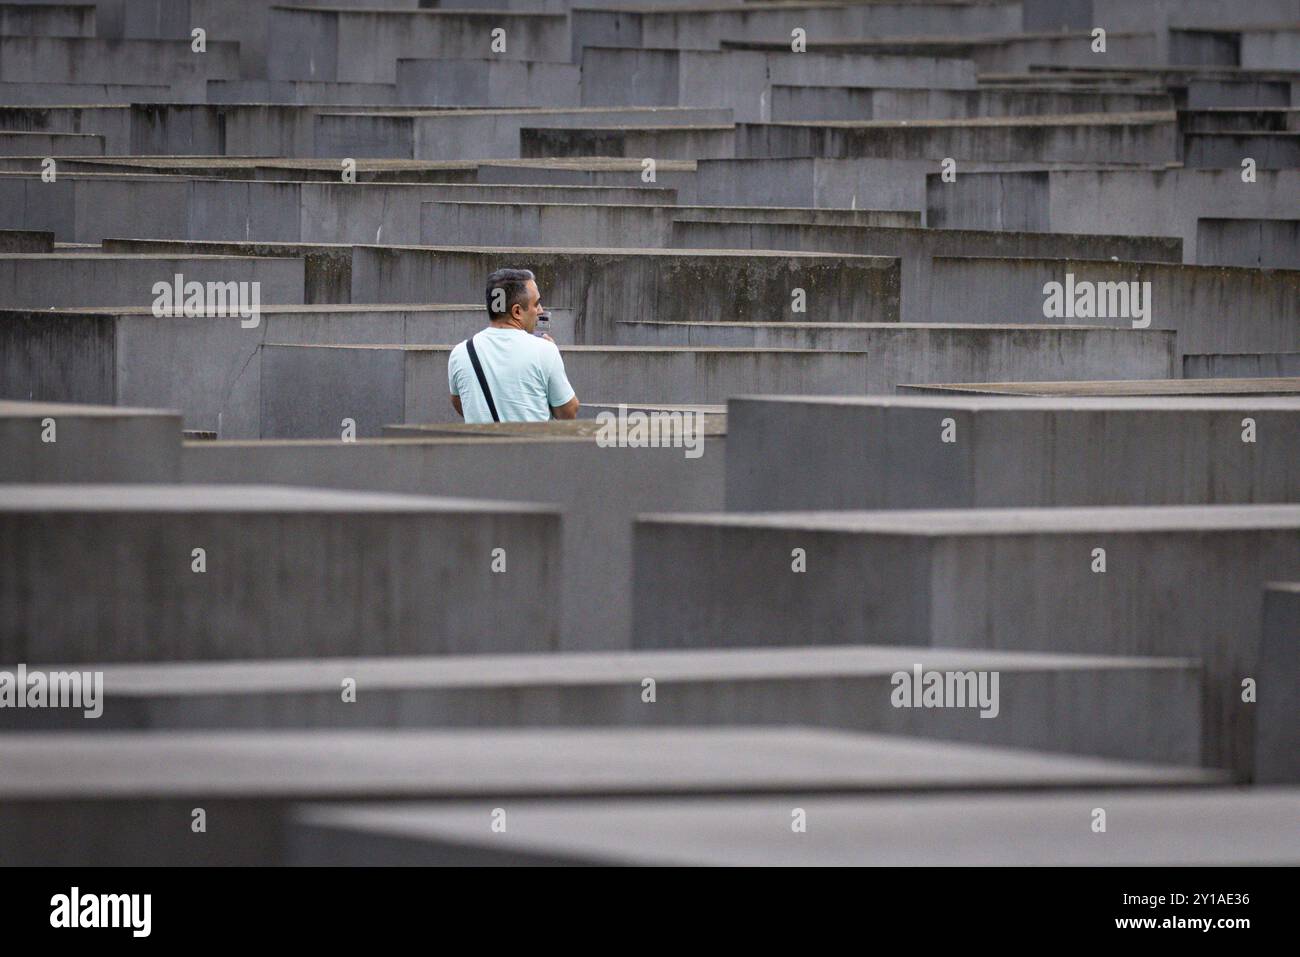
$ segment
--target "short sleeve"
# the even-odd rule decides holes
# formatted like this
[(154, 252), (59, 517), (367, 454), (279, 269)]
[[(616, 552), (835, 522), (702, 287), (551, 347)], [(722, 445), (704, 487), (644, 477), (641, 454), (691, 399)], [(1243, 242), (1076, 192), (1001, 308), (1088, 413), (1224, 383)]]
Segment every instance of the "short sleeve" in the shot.
[(551, 407), (561, 407), (575, 397), (575, 392), (568, 379), (565, 370), (563, 361), (558, 348), (552, 345), (548, 351), (549, 355), (546, 365), (547, 371), (547, 382), (548, 402)]
[(456, 396), (460, 395), (456, 379), (458, 351), (461, 347), (459, 345), (452, 350), (449, 356), (448, 367), (448, 375), (449, 391), (450, 395)]

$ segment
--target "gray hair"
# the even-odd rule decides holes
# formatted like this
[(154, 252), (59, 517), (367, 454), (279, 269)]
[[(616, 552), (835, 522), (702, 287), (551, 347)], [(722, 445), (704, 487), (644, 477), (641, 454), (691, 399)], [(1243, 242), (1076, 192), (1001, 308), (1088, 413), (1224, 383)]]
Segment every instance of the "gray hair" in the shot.
[[(527, 305), (527, 282), (536, 278), (531, 270), (504, 268), (495, 271), (488, 276), (485, 297), (489, 318), (493, 320), (508, 317), (514, 304)], [(503, 304), (500, 311), (494, 310), (494, 299)], [(504, 294), (503, 298), (495, 294), (499, 288)]]

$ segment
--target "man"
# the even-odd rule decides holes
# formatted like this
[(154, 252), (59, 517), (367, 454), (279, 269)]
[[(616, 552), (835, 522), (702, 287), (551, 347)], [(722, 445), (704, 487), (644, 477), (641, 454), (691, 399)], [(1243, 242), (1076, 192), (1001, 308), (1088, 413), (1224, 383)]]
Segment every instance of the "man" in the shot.
[[(577, 418), (579, 401), (567, 378), (559, 351), (550, 335), (533, 335), (539, 317), (544, 313), (534, 275), (530, 270), (500, 269), (488, 276), (486, 292), (489, 326), (453, 348), (449, 360), (449, 384), (453, 408), (469, 423), (493, 422), (492, 406), (499, 421), (542, 421)], [(471, 341), (491, 397), (491, 405), (481, 386), (468, 346)]]

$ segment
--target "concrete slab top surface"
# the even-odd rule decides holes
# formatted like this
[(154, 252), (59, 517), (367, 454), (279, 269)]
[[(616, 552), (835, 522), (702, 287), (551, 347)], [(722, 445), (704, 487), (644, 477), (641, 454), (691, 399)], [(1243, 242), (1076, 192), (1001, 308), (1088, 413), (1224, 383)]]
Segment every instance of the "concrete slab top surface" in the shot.
[[(1014, 794), (818, 797), (802, 802), (808, 829), (791, 840), (791, 804), (774, 798), (690, 798), (659, 800), (511, 802), (509, 832), (490, 834), (481, 804), (319, 804), (299, 810), (297, 822), (360, 835), (492, 847), (586, 861), (647, 864), (831, 866), (1078, 865), (1294, 864), (1300, 857), (1300, 788), (1081, 791), (1064, 794)], [(1086, 826), (1097, 806), (1108, 810), (1108, 834), (1095, 835)]]
[[(403, 304), (381, 303), (371, 304), (359, 303), (322, 304), (276, 304), (258, 305), (261, 315), (323, 315), (363, 313), (448, 312), (484, 311), (486, 324), (486, 309), (483, 303), (425, 303)], [(0, 317), (8, 315), (37, 316), (122, 316), (153, 315), (152, 305), (116, 307), (93, 306), (81, 308), (29, 309), (0, 307)], [(562, 309), (566, 307), (548, 306), (547, 308)], [(185, 258), (214, 258), (194, 256)], [(185, 318), (181, 317), (160, 317), (165, 318)]]
[(640, 523), (780, 529), (930, 537), (1111, 532), (1117, 533), (1300, 530), (1300, 505), (1272, 504), (1265, 505), (1137, 506), (1083, 508), (1030, 508), (873, 511), (824, 511), (744, 513), (666, 513), (637, 515)]
[[(181, 252), (173, 253), (151, 253), (56, 252), (50, 253), (0, 254), (0, 262), (17, 261), (49, 261), (56, 262), (76, 260), (81, 261), (107, 262), (118, 261), (160, 262), (183, 261), (246, 261), (254, 259), (265, 261), (273, 257), (252, 257), (229, 255), (194, 254)], [(293, 257), (280, 257), (288, 261)]]
[(186, 696), (216, 694), (240, 695), (305, 691), (336, 692), (342, 677), (354, 678), (363, 690), (381, 689), (593, 686), (625, 681), (636, 688), (647, 675), (660, 682), (764, 681), (892, 675), (919, 665), (926, 671), (996, 670), (1000, 672), (1033, 673), (1071, 671), (1129, 671), (1200, 668), (1196, 659), (1103, 656), (886, 646), (848, 647), (612, 652), (552, 652), (544, 654), (291, 659), (133, 664), (51, 665), (43, 670), (103, 670), (106, 692), (113, 697)]
[[(647, 248), (641, 247), (565, 247), (471, 246), (393, 245), (355, 244), (356, 248), (390, 251), (411, 250), (457, 254), (530, 255), (534, 257), (548, 257), (561, 255), (602, 256), (607, 258), (642, 257), (687, 258), (720, 257), (743, 259), (802, 259), (835, 262), (851, 259), (855, 264), (869, 265), (879, 268), (889, 268), (898, 263), (899, 257), (832, 252), (782, 251), (751, 249)], [(746, 226), (761, 225), (746, 221)]]
[(1191, 395), (1279, 395), (1300, 394), (1300, 377), (1279, 377), (1273, 378), (1178, 379), (1020, 382), (1016, 383), (941, 383), (900, 385), (900, 388), (918, 388), (1012, 396), (1168, 396)]
[[(643, 168), (642, 159), (618, 157), (552, 157), (548, 158), (506, 158), (475, 161), (479, 168), (506, 167), (520, 168), (571, 169), (597, 171), (620, 171), (641, 172)], [(694, 172), (697, 168), (697, 161), (692, 159), (656, 159), (656, 169), (686, 172)], [(643, 186), (632, 188), (665, 189), (670, 187)]]
[[(1010, 332), (1066, 330), (1075, 331), (1130, 331), (1127, 325), (1108, 326), (1056, 323), (918, 323), (896, 322), (865, 323), (853, 322), (797, 322), (703, 321), (623, 320), (616, 320), (617, 325), (685, 327), (776, 329), (799, 329), (803, 328), (823, 330), (850, 329), (863, 329), (921, 331), (933, 330), (956, 331), (968, 330), (981, 331), (997, 330)], [(1173, 334), (1176, 330), (1148, 329), (1135, 330), (1151, 333)]]
[(961, 395), (946, 396), (911, 394), (892, 396), (817, 396), (811, 395), (743, 394), (731, 396), (729, 402), (765, 403), (896, 409), (959, 409), (970, 412), (1029, 411), (1127, 412), (1132, 411), (1178, 414), (1202, 411), (1285, 411), (1300, 412), (1300, 396), (1221, 397), (1207, 396), (1119, 396)]
[(164, 409), (48, 402), (29, 402), (13, 400), (0, 400), (0, 418), (39, 418), (64, 416), (82, 418), (88, 417), (99, 418), (172, 417), (179, 417), (181, 412)]
[[(785, 347), (676, 346), (629, 346), (565, 344), (561, 353), (708, 353), (712, 354), (727, 353), (754, 354), (791, 353), (802, 355), (831, 353), (839, 355), (866, 355), (865, 350), (821, 350)], [(408, 352), (450, 352), (456, 344), (379, 344), (283, 343), (267, 342), (266, 345), (309, 349), (361, 350), (400, 350)], [(887, 327), (894, 324), (883, 324)]]
[(872, 791), (1001, 787), (1204, 785), (1228, 780), (1224, 772), (813, 729), (473, 729), (442, 731), (391, 729), (382, 731), (128, 732), (0, 735), (0, 799), (172, 797), (192, 794), (255, 797), (413, 796), (428, 795), (661, 793), (775, 791)]
[(212, 513), (294, 512), (313, 513), (442, 513), (475, 512), (509, 514), (523, 512), (559, 515), (558, 509), (533, 503), (498, 501), (262, 485), (228, 485), (68, 484), (44, 485), (0, 484), (0, 512), (56, 512), (79, 513), (125, 512), (146, 513)]
[(978, 128), (985, 127), (1038, 127), (1059, 126), (1066, 127), (1150, 125), (1175, 122), (1178, 114), (1173, 111), (1145, 111), (1147, 112), (1052, 114), (946, 119), (781, 121), (770, 124), (774, 126), (885, 129)]
[[(605, 423), (594, 419), (556, 420), (536, 422), (465, 423), (461, 422), (394, 425), (386, 427), (395, 431), (399, 429), (431, 434), (500, 435), (524, 435), (589, 437), (595, 441), (608, 427)], [(721, 436), (726, 434), (726, 426), (715, 419), (704, 417), (700, 426), (691, 425), (692, 434)], [(660, 433), (686, 428), (684, 418), (679, 419), (656, 417)]]

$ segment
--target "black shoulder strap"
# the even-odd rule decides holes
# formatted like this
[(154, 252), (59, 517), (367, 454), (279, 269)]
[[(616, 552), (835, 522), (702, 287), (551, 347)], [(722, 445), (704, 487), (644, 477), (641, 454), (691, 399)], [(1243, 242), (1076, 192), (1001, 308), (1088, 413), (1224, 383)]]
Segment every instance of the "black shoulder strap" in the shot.
[(500, 421), (490, 389), (484, 373), (471, 336), (466, 341), (467, 351), (478, 381), (481, 387), (494, 422)]

